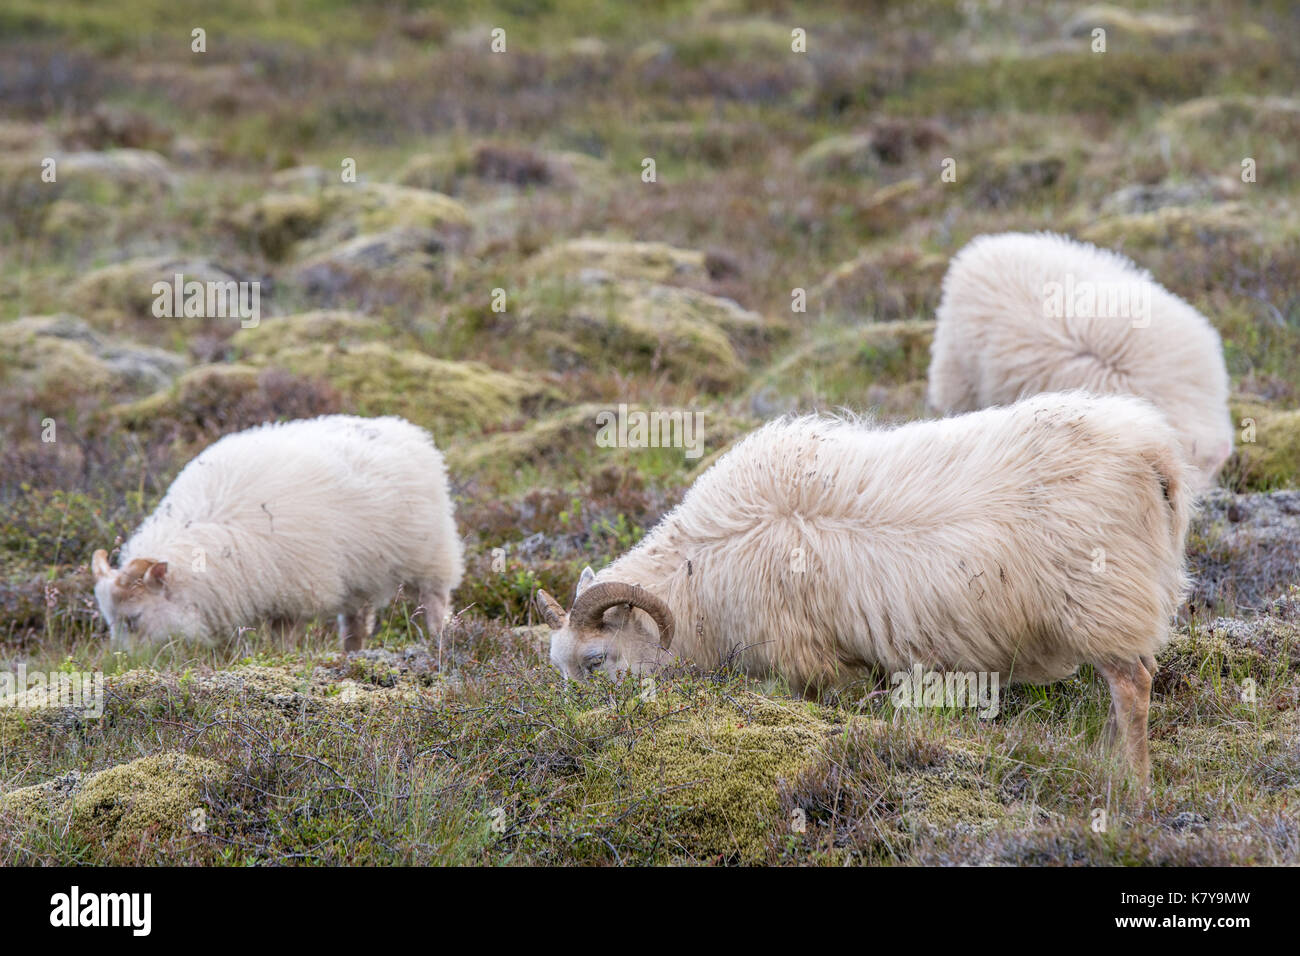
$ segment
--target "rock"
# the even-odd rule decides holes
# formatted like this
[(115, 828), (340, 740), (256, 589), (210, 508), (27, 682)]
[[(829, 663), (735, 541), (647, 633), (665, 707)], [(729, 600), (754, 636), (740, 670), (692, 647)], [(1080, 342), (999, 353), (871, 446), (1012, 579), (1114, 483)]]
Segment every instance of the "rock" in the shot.
[[(1239, 495), (1224, 489), (1214, 489), (1202, 496), (1200, 509), (1193, 520), (1188, 539), (1189, 562), (1193, 578), (1192, 605), (1233, 614), (1238, 608), (1258, 611), (1294, 584), (1300, 583), (1300, 491), (1280, 491)], [(1229, 517), (1229, 511), (1235, 512), (1235, 521)]]
[(376, 233), (365, 233), (307, 258), (292, 268), (287, 275), (290, 282), (300, 287), (309, 298), (324, 305), (347, 303), (372, 307), (427, 296), (446, 245), (442, 236), (435, 230), (412, 227), (399, 227)]

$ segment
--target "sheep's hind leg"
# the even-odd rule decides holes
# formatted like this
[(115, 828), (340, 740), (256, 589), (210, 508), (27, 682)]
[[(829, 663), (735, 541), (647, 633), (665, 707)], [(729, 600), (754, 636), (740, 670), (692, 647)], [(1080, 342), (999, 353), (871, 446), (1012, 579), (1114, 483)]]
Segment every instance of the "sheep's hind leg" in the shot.
[(375, 619), (373, 607), (367, 603), (338, 615), (338, 624), (342, 648), (345, 653), (361, 650), (364, 646), (365, 640), (373, 630)]
[(1149, 779), (1148, 721), (1152, 680), (1151, 673), (1140, 658), (1123, 664), (1099, 663), (1098, 668), (1106, 679), (1110, 688), (1116, 736), (1123, 741), (1129, 765), (1144, 789)]

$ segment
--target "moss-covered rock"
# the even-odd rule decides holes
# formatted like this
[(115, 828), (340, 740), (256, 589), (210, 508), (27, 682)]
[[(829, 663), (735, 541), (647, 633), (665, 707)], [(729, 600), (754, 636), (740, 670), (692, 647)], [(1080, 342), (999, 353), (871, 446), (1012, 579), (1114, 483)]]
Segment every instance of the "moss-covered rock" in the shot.
[(890, 243), (866, 250), (856, 257), (835, 267), (812, 291), (810, 298), (810, 312), (850, 317), (858, 321), (892, 320), (930, 315), (937, 307), (942, 278), (947, 266), (947, 259), (941, 255), (924, 252), (912, 246)]
[(690, 289), (636, 280), (615, 279), (601, 271), (590, 271), (571, 281), (542, 281), (529, 286), (514, 329), (531, 343), (530, 350), (556, 369), (579, 367), (650, 373), (664, 372), (677, 381), (698, 382), (703, 389), (716, 390), (734, 386), (744, 377), (744, 366), (733, 344), (760, 340), (766, 332), (761, 318), (728, 300)]
[(129, 328), (152, 330), (151, 338), (165, 340), (169, 337), (168, 325), (172, 323), (202, 321), (208, 324), (223, 324), (229, 333), (239, 326), (239, 318), (203, 320), (178, 318), (158, 318), (153, 315), (153, 307), (158, 295), (153, 291), (156, 283), (174, 284), (176, 274), (183, 275), (183, 283), (236, 283), (242, 280), (231, 271), (204, 258), (183, 256), (161, 256), (130, 259), (92, 271), (74, 283), (68, 293), (68, 300), (74, 311), (98, 327), (118, 330)]
[(221, 363), (197, 366), (180, 376), (172, 387), (131, 403), (115, 406), (108, 414), (124, 428), (172, 440), (181, 455), (191, 455), (221, 435), (269, 421), (305, 418), (342, 411), (343, 402), (337, 390), (321, 380), (293, 374), (281, 368)]
[(191, 831), (194, 810), (203, 808), (205, 787), (221, 784), (230, 774), (222, 765), (212, 760), (177, 752), (164, 752), (84, 775), (74, 771), (53, 780), (0, 795), (0, 813), (11, 813), (27, 819), (33, 827), (66, 826), (88, 841), (107, 843), (109, 853), (141, 848), (178, 838)]
[(436, 437), (448, 431), (480, 430), (543, 407), (554, 398), (550, 389), (534, 380), (492, 369), (479, 363), (441, 360), (415, 351), (398, 350), (377, 341), (350, 347), (319, 343), (288, 348), (275, 353), (270, 361), (298, 375), (328, 381), (361, 415), (395, 414), (431, 429)]
[(1021, 150), (997, 151), (975, 164), (972, 179), (975, 200), (982, 205), (992, 208), (1002, 208), (1054, 195), (1067, 167), (1067, 158), (1051, 153), (1026, 154)]
[(548, 247), (525, 262), (526, 273), (538, 277), (551, 277), (559, 275), (572, 275), (588, 269), (602, 270), (620, 278), (646, 280), (659, 283), (702, 284), (709, 280), (705, 253), (676, 247), (660, 242), (630, 242), (597, 238), (583, 238), (564, 241)]
[(185, 361), (170, 352), (104, 338), (83, 321), (71, 315), (29, 316), (0, 325), (0, 387), (28, 395), (45, 413), (67, 407), (81, 398), (112, 399), (129, 393), (166, 387), (184, 369)]
[(872, 149), (871, 135), (867, 133), (855, 133), (830, 136), (817, 142), (801, 153), (796, 162), (799, 171), (808, 176), (867, 175), (878, 165), (878, 160)]
[(1245, 138), (1256, 144), (1260, 137), (1292, 144), (1300, 137), (1300, 99), (1272, 96), (1255, 96), (1238, 94), (1200, 97), (1181, 103), (1167, 111), (1159, 121), (1160, 130), (1175, 136), (1201, 135), (1216, 141), (1242, 142)]
[(1235, 402), (1231, 405), (1234, 420), (1240, 428), (1233, 457), (1225, 468), (1226, 483), (1240, 491), (1293, 487), (1300, 483), (1300, 410), (1280, 411), (1264, 405), (1246, 402)]
[(291, 315), (264, 318), (256, 327), (240, 330), (232, 336), (229, 343), (237, 356), (272, 356), (291, 347), (307, 346), (322, 342), (345, 345), (374, 340), (385, 334), (384, 325), (377, 320), (363, 314), (341, 310), (319, 310)]
[(1117, 248), (1150, 248), (1183, 245), (1212, 244), (1250, 237), (1254, 231), (1254, 218), (1242, 203), (1226, 202), (1206, 206), (1161, 208), (1151, 212), (1103, 218), (1079, 231), (1080, 238), (1098, 245)]
[(759, 405), (772, 405), (778, 395), (791, 399), (791, 406), (774, 406), (765, 410), (775, 413), (796, 408), (803, 410), (845, 408), (863, 411), (873, 409), (887, 418), (912, 417), (924, 413), (924, 382), (934, 330), (934, 321), (913, 320), (870, 324), (831, 332), (796, 351), (759, 376), (751, 390), (752, 399)]
[(396, 181), (405, 186), (456, 196), (466, 192), (471, 182), (490, 186), (507, 185), (517, 187), (568, 187), (608, 175), (605, 165), (596, 158), (582, 153), (541, 150), (513, 143), (485, 142), (436, 152), (422, 153), (411, 157), (396, 174)]
[(284, 259), (297, 242), (315, 233), (325, 219), (325, 204), (319, 196), (296, 193), (271, 193), (246, 203), (233, 213), (230, 220), (233, 227), (246, 236), (260, 253), (273, 260)]
[(115, 149), (101, 152), (78, 152), (55, 156), (59, 178), (79, 194), (91, 195), (97, 198), (136, 195), (161, 195), (174, 188), (174, 178), (169, 165), (164, 157), (154, 151), (137, 149)]
[(652, 701), (640, 701), (631, 716), (602, 709), (581, 714), (580, 725), (585, 733), (608, 742), (586, 761), (583, 793), (588, 810), (607, 816), (628, 812), (651, 817), (654, 831), (663, 831), (674, 839), (667, 849), (670, 859), (696, 861), (765, 862), (769, 842), (789, 825), (780, 815), (780, 786), (816, 761), (831, 739), (844, 732), (844, 718), (832, 711), (802, 702), (773, 700), (748, 691), (723, 700), (703, 693), (696, 700), (665, 692)]
[(333, 227), (344, 225), (356, 232), (371, 233), (401, 227), (439, 230), (445, 233), (468, 229), (472, 218), (463, 204), (437, 191), (387, 183), (356, 183), (327, 187), (320, 193), (325, 212)]
[(1070, 37), (1089, 37), (1094, 29), (1101, 28), (1107, 31), (1108, 35), (1146, 40), (1168, 40), (1189, 37), (1199, 30), (1198, 19), (1193, 17), (1168, 15), (1153, 11), (1136, 11), (1109, 4), (1094, 4), (1081, 9), (1071, 16), (1062, 29), (1064, 35)]
[(289, 281), (299, 287), (311, 301), (328, 306), (342, 304), (375, 307), (406, 301), (418, 301), (430, 293), (439, 262), (446, 247), (443, 235), (432, 229), (403, 226), (376, 233), (364, 233), (303, 259), (288, 274)]

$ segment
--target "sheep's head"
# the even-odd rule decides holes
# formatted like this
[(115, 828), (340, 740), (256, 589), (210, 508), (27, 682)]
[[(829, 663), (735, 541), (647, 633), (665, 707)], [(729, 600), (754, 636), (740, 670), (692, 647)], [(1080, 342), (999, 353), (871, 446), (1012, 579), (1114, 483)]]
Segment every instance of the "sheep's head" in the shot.
[(173, 597), (167, 562), (138, 558), (131, 560), (122, 569), (114, 570), (109, 564), (107, 552), (101, 549), (95, 552), (92, 559), (96, 598), (114, 643), (121, 643), (136, 635), (141, 635), (151, 640), (161, 640), (173, 634), (189, 632), (185, 610)]
[(580, 578), (573, 608), (566, 614), (556, 600), (543, 589), (535, 595), (538, 608), (553, 631), (551, 641), (551, 661), (569, 679), (585, 678), (602, 671), (613, 679), (624, 673), (638, 674), (645, 670), (655, 670), (664, 662), (673, 637), (674, 625), (673, 615), (665, 602), (645, 589), (628, 583), (610, 581), (597, 583), (591, 569), (587, 567)]
[(1184, 441), (1186, 452), (1197, 472), (1201, 487), (1210, 487), (1233, 450), (1234, 429), (1231, 417), (1222, 409), (1210, 409), (1204, 414), (1195, 430)]

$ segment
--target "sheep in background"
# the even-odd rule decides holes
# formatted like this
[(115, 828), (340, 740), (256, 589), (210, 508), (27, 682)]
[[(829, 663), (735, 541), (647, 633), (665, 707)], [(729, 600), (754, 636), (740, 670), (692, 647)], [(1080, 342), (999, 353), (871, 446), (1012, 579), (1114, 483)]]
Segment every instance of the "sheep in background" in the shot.
[(1228, 405), (1229, 382), (1219, 334), (1199, 312), (1155, 282), (1148, 272), (1121, 255), (1058, 235), (1009, 233), (976, 237), (955, 256), (944, 279), (929, 373), (929, 405), (944, 414), (1010, 403), (1036, 393), (1080, 389), (1097, 394), (1133, 394), (1151, 401), (1166, 414), (1196, 470), (1195, 491), (1209, 487), (1233, 449), (1233, 430)]
[(753, 677), (781, 676), (805, 692), (840, 682), (875, 665), (895, 674), (920, 665), (930, 670), (997, 673), (1012, 681), (1054, 682), (1089, 661), (1106, 677), (1112, 696), (1111, 733), (1122, 734), (1133, 768), (1147, 776), (1146, 720), (1155, 654), (1167, 641), (1169, 623), (1186, 590), (1183, 549), (1189, 518), (1188, 468), (1171, 427), (1152, 405), (1130, 396), (1095, 397), (1079, 393), (1037, 395), (1012, 406), (886, 429), (816, 417), (774, 421), (751, 434), (710, 468), (638, 546), (596, 575), (584, 571), (569, 614), (544, 590), (536, 600), (552, 632), (551, 660), (567, 677), (655, 670), (675, 655), (707, 669), (731, 659)]
[(359, 650), (373, 627), (375, 611), (406, 585), (418, 594), (430, 633), (441, 629), (453, 591), (463, 575), (463, 548), (456, 529), (444, 462), (428, 433), (400, 418), (323, 417), (280, 424), (268, 424), (224, 437), (198, 455), (182, 470), (155, 511), (121, 549), (120, 570), (111, 569), (105, 550), (96, 551), (91, 562), (99, 606), (116, 642), (134, 633), (155, 641), (178, 635), (212, 641), (267, 619), (306, 620), (322, 614), (337, 615), (344, 651)]

